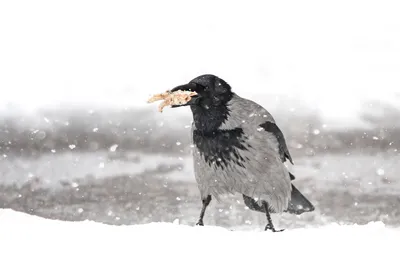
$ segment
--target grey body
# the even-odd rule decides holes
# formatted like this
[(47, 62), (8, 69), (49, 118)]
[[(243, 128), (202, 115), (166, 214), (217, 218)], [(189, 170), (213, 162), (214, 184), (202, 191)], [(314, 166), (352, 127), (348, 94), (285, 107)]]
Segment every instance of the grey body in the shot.
[[(282, 160), (282, 156), (279, 149), (279, 143), (276, 136), (272, 133), (267, 131), (259, 126), (267, 121), (276, 123), (269, 112), (256, 103), (250, 100), (242, 98), (234, 94), (227, 104), (230, 114), (224, 122), (219, 128), (221, 130), (229, 130), (237, 128), (241, 128), (246, 139), (246, 143), (250, 145), (246, 150), (239, 150), (240, 156), (248, 160), (244, 160), (241, 165), (235, 164), (228, 164), (226, 168), (222, 168), (217, 164), (209, 164), (204, 158), (199, 148), (194, 142), (193, 152), (195, 177), (203, 200), (210, 194), (217, 199), (224, 194), (232, 194), (239, 193), (254, 198), (260, 205), (265, 200), (276, 213), (280, 213), (287, 209), (290, 200), (292, 187), (289, 173)], [(192, 124), (192, 137), (195, 130), (196, 132), (196, 125)], [(216, 161), (221, 160), (217, 158)]]

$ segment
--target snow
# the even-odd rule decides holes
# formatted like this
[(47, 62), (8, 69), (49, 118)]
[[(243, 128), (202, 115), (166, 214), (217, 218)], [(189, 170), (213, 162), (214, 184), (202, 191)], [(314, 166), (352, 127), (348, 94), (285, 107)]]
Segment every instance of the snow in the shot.
[(400, 67), (400, 18), (398, 14), (398, 0), (378, 2), (361, 0), (343, 1), (260, 1), (244, 4), (239, 1), (219, 1), (205, 0), (189, 1), (175, 0), (166, 2), (162, 0), (105, 2), (76, 0), (65, 2), (42, 1), (2, 1), (0, 5), (0, 71), (2, 75), (0, 82), (0, 111), (12, 112), (21, 110), (30, 111), (45, 106), (57, 106), (64, 102), (73, 104), (110, 105), (119, 107), (145, 105), (147, 97), (152, 93), (163, 91), (203, 73), (214, 73), (224, 78), (234, 86), (236, 92), (246, 97), (256, 99), (264, 105), (271, 107), (278, 105), (289, 97), (308, 106), (321, 109), (325, 116), (344, 122), (354, 120), (362, 100), (378, 98), (383, 101), (393, 101), (400, 85), (398, 74)]
[(11, 158), (4, 155), (3, 159), (0, 158), (0, 167), (2, 175), (2, 184), (14, 184), (21, 185), (35, 177), (39, 177), (43, 183), (41, 187), (59, 187), (61, 181), (72, 181), (75, 179), (82, 179), (91, 178), (100, 179), (118, 176), (119, 175), (129, 175), (134, 176), (149, 170), (155, 169), (161, 165), (168, 167), (180, 164), (181, 169), (171, 171), (165, 178), (170, 179), (188, 181), (194, 181), (193, 165), (191, 156), (180, 157), (176, 156), (169, 156), (160, 154), (126, 153), (125, 158), (110, 158), (111, 154), (105, 152), (87, 153), (81, 153), (65, 152), (54, 154), (44, 155), (35, 159)]
[[(56, 188), (60, 186), (62, 181), (73, 183), (78, 179), (85, 180), (109, 178), (124, 175), (135, 176), (162, 167), (168, 168), (174, 166), (178, 167), (169, 171), (165, 170), (154, 176), (161, 179), (179, 181), (194, 182), (193, 158), (189, 155), (173, 155), (132, 152), (121, 155), (100, 151), (87, 153), (68, 151), (68, 152), (49, 154), (33, 159), (10, 157), (3, 155), (0, 159), (1, 178), (2, 184), (15, 184), (20, 186), (36, 177), (40, 178), (41, 182), (40, 186), (47, 188)], [(322, 155), (311, 157), (298, 157), (294, 165), (288, 164), (287, 166), (300, 180), (309, 177), (313, 177), (313, 185), (319, 188), (333, 187), (332, 183), (347, 183), (346, 189), (366, 192), (375, 191), (377, 187), (380, 191), (387, 190), (395, 193), (400, 187), (400, 181), (398, 176), (400, 155), (394, 155), (388, 156), (384, 154), (376, 155), (365, 155), (354, 153), (344, 156), (340, 155)], [(382, 178), (388, 178), (391, 183), (382, 183)]]
[(68, 267), (93, 266), (176, 266), (210, 266), (308, 266), (398, 266), (398, 253), (397, 244), (400, 239), (400, 229), (386, 227), (382, 222), (372, 222), (367, 225), (346, 225), (332, 224), (321, 227), (289, 230), (279, 233), (265, 232), (260, 230), (248, 231), (232, 231), (216, 226), (194, 227), (196, 226), (179, 225), (179, 220), (138, 225), (111, 226), (90, 221), (72, 222), (50, 220), (9, 210), (0, 210), (0, 238), (1, 264), (8, 267), (29, 266), (64, 266)]

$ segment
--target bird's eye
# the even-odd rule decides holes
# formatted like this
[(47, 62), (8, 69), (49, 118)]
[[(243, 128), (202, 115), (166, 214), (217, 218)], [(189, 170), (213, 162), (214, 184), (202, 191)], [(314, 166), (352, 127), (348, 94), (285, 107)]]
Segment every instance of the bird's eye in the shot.
[(206, 88), (208, 88), (200, 84), (196, 84), (196, 91), (198, 92), (202, 92), (206, 91)]

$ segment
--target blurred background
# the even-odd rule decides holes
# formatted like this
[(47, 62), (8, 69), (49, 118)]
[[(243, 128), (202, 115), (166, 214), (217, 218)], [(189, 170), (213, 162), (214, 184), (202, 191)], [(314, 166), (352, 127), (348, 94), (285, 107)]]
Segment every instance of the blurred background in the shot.
[[(189, 108), (157, 110), (157, 104), (146, 104), (148, 97), (187, 82), (201, 74), (212, 73), (226, 80), (237, 94), (256, 101), (271, 112), (285, 135), (294, 163), (290, 168), (297, 177), (294, 183), (316, 206), (315, 212), (298, 216), (287, 214), (274, 218), (277, 227), (291, 228), (321, 225), (333, 222), (348, 224), (381, 221), (391, 226), (400, 226), (400, 164), (400, 18), (396, 9), (396, 1), (239, 1), (154, 1), (1, 1), (0, 9), (0, 208), (8, 208), (53, 219), (79, 221), (88, 219), (109, 224), (140, 224), (154, 222), (178, 222), (189, 225), (196, 223), (201, 207), (200, 198), (193, 175), (190, 140), (191, 113)], [(264, 215), (247, 210), (240, 195), (224, 197), (222, 202), (213, 201), (205, 216), (205, 224), (238, 229), (263, 229), (266, 221)]]

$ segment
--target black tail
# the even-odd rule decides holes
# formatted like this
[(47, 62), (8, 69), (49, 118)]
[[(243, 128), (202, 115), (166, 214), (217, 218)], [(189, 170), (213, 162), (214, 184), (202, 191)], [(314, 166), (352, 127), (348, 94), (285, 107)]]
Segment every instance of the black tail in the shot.
[(303, 195), (301, 193), (292, 183), (291, 201), (290, 199), (290, 201), (287, 209), (285, 212), (291, 213), (294, 214), (301, 214), (305, 212), (310, 212), (315, 210), (315, 208), (309, 200)]
[[(299, 215), (305, 212), (310, 212), (315, 210), (315, 208), (312, 204), (305, 196), (301, 194), (299, 190), (292, 184), (291, 200), (290, 201), (288, 207), (285, 211), (286, 212)], [(252, 198), (245, 195), (243, 195), (244, 202), (246, 206), (252, 210), (261, 212), (265, 213), (265, 211), (262, 206), (261, 206)], [(270, 208), (269, 207), (269, 212), (274, 213), (274, 211)]]

